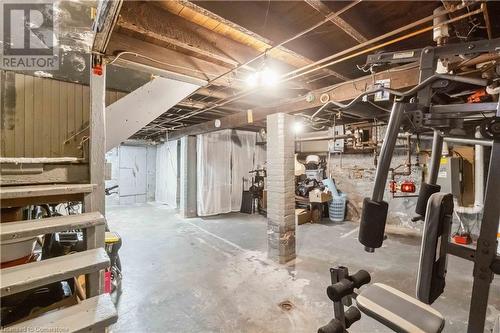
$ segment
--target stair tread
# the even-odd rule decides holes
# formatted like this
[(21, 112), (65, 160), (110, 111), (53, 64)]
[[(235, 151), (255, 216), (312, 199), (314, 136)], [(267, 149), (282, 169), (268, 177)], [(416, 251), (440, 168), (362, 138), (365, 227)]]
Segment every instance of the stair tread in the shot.
[(56, 311), (47, 313), (36, 318), (32, 319), (7, 327), (0, 332), (29, 332), (29, 329), (35, 328), (41, 332), (54, 332), (62, 330), (65, 332), (77, 332), (88, 331), (92, 328), (103, 328), (109, 326), (117, 321), (117, 312), (109, 294), (103, 294), (98, 296), (87, 299), (76, 305), (72, 306)]
[(0, 189), (0, 195), (1, 199), (11, 199), (32, 197), (49, 196), (62, 195), (67, 194), (88, 193), (92, 192), (95, 187), (95, 184), (56, 184), (52, 185), (33, 185), (11, 186), (2, 186)]
[(27, 290), (76, 276), (98, 271), (109, 266), (109, 258), (104, 248), (98, 248), (72, 254), (12, 267), (1, 269), (0, 292), (0, 297), (21, 292)]
[(0, 157), (0, 163), (19, 164), (23, 163), (30, 164), (39, 164), (62, 163), (80, 163), (85, 161), (85, 159), (76, 157), (54, 157), (50, 158), (44, 157), (37, 157), (33, 158), (29, 157)]
[(41, 219), (37, 219), (2, 223), (0, 230), (0, 240), (2, 241), (18, 239), (25, 237), (31, 237), (43, 234), (51, 233), (68, 230), (81, 229), (104, 224), (105, 220), (100, 212), (92, 212), (73, 215), (60, 216)]

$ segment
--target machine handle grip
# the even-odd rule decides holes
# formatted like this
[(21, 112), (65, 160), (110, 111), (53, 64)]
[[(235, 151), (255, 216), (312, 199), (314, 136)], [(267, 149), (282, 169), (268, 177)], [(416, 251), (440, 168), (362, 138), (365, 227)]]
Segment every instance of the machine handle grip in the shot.
[(318, 329), (318, 333), (342, 333), (346, 332), (339, 320), (335, 319), (332, 319), (328, 324)]
[(354, 284), (351, 280), (347, 279), (344, 278), (338, 282), (327, 287), (327, 294), (330, 299), (334, 302), (341, 301), (342, 298), (347, 295), (352, 294), (354, 288)]
[(368, 283), (371, 281), (371, 277), (369, 273), (365, 270), (359, 270), (358, 272), (354, 274), (349, 276), (349, 279), (353, 282), (354, 286), (354, 288), (359, 288), (363, 285)]

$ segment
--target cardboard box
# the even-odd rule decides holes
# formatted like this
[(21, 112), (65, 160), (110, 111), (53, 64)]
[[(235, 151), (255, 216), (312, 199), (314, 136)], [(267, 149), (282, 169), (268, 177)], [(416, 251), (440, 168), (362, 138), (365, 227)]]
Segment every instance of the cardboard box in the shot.
[(318, 189), (317, 189), (310, 192), (309, 193), (309, 198), (310, 202), (314, 202), (323, 203), (332, 200), (332, 196), (331, 192), (323, 192)]
[(311, 212), (306, 209), (295, 209), (295, 218), (296, 224), (300, 225), (305, 223), (309, 223), (311, 220)]

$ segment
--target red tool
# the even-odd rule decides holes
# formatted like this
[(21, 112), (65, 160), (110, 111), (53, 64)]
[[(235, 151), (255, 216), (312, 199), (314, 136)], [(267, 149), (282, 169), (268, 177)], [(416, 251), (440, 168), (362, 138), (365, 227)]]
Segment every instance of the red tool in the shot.
[(397, 183), (396, 181), (392, 180), (390, 181), (389, 182), (389, 189), (391, 193), (396, 193), (398, 188)]
[(469, 234), (464, 234), (460, 235), (458, 234), (454, 236), (453, 235), (453, 239), (455, 243), (463, 245), (467, 245), (473, 242)]
[(414, 182), (409, 180), (406, 180), (401, 183), (400, 188), (401, 192), (408, 193), (415, 193), (416, 189), (416, 187)]

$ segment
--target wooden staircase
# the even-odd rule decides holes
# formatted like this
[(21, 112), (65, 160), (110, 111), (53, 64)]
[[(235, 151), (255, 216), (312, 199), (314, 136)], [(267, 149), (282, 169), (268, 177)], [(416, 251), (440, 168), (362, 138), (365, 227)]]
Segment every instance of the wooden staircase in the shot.
[[(3, 329), (10, 332), (104, 332), (106, 327), (117, 321), (117, 313), (109, 295), (103, 293), (103, 269), (109, 266), (109, 259), (104, 249), (105, 227), (105, 161), (106, 133), (105, 118), (106, 66), (101, 56), (93, 55), (92, 63), (101, 64), (102, 73), (90, 71), (88, 135), (77, 142), (74, 132), (69, 131), (53, 138), (48, 146), (46, 142), (38, 142), (41, 149), (36, 149), (28, 144), (31, 140), (19, 141), (13, 137), (9, 137), (9, 142), (17, 144), (11, 152), (0, 151), (0, 206), (4, 223), (0, 224), (0, 245), (11, 248), (11, 244), (26, 241), (29, 237), (68, 230), (83, 229), (85, 251), (3, 269), (0, 272), (0, 295), (6, 297), (50, 283), (85, 274), (85, 295), (80, 292), (83, 302), (16, 323)], [(83, 214), (34, 220), (20, 220), (19, 212), (21, 208), (32, 205), (67, 203), (77, 201), (82, 202)], [(121, 6), (121, 1), (98, 1), (97, 22), (106, 22), (110, 33)], [(25, 114), (18, 114), (23, 107), (18, 107), (18, 89), (16, 84), (16, 94), (9, 94), (7, 100), (15, 106), (15, 119)], [(16, 259), (29, 252), (28, 248), (19, 254), (12, 252), (5, 260)], [(75, 108), (61, 107), (61, 112), (74, 118)], [(67, 154), (65, 149), (68, 144), (79, 147)], [(9, 131), (6, 135), (14, 136), (14, 131)], [(100, 31), (101, 40), (107, 38)], [(95, 24), (94, 29), (95, 33), (100, 25)], [(52, 311), (58, 305), (52, 305)], [(15, 244), (14, 249), (21, 248)]]
[[(98, 212), (86, 212), (81, 214), (29, 220), (1, 223), (0, 228), (0, 244), (9, 241), (51, 233), (77, 229), (84, 229), (85, 251), (2, 269), (0, 273), (0, 296), (4, 297), (42, 286), (86, 274), (86, 299), (75, 305), (58, 310), (49, 312), (37, 317), (3, 328), (2, 331), (28, 332), (32, 330), (51, 332), (57, 329), (66, 332), (104, 332), (106, 327), (116, 322), (117, 318), (116, 310), (108, 294), (102, 294), (102, 271), (109, 266), (109, 259), (104, 247), (105, 218)], [(86, 207), (95, 186), (91, 184), (64, 184), (46, 185), (14, 186), (0, 186), (0, 208), (15, 207), (72, 201), (82, 201)]]

